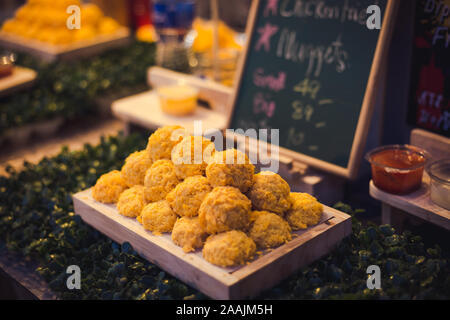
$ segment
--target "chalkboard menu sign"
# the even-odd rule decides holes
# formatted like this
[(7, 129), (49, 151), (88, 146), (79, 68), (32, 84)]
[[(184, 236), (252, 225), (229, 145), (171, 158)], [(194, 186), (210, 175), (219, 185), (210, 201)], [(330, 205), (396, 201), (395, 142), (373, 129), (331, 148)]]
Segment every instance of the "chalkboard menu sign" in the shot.
[(410, 100), (408, 116), (408, 122), (413, 125), (450, 137), (450, 23), (450, 1), (432, 0), (419, 0), (417, 4), (416, 8), (411, 77), (410, 96)]
[[(379, 80), (388, 37), (387, 24), (392, 25), (387, 17), (391, 17), (393, 10), (387, 0), (259, 0), (253, 7), (250, 25), (247, 32), (249, 38), (233, 103), (233, 113), (229, 125), (230, 129), (279, 129), (280, 150), (286, 151), (302, 162), (348, 177), (354, 176), (366, 137)], [(367, 27), (367, 20), (371, 15), (366, 12), (370, 5), (378, 5), (381, 30)]]

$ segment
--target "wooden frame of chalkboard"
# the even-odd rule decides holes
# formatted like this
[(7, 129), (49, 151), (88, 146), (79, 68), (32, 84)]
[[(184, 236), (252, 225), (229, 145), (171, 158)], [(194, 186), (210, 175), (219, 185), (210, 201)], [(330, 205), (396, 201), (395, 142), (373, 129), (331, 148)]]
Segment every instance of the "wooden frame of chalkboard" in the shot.
[[(387, 56), (388, 46), (394, 26), (394, 19), (398, 10), (399, 5), (399, 1), (388, 0), (383, 18), (382, 26), (379, 35), (376, 46), (362, 103), (348, 161), (346, 166), (340, 166), (281, 146), (281, 142), (279, 148), (279, 153), (283, 158), (287, 157), (293, 161), (301, 163), (329, 173), (350, 179), (356, 178), (369, 129), (374, 108), (376, 102), (376, 98), (382, 88), (381, 83), (386, 60)], [(235, 86), (234, 94), (231, 100), (230, 116), (227, 125), (227, 129), (231, 126), (236, 109), (245, 69), (249, 59), (250, 47), (256, 26), (257, 14), (262, 1), (260, 0), (253, 0), (246, 29), (247, 39), (247, 43), (242, 56), (240, 60), (234, 82)]]

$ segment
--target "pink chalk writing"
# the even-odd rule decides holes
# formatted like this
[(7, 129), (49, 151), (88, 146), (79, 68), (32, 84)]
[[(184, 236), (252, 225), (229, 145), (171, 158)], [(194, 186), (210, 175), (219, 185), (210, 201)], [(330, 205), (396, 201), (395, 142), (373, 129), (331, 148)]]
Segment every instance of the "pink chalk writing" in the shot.
[(272, 15), (276, 15), (277, 13), (278, 0), (268, 0), (264, 12), (264, 17), (267, 17), (269, 14), (270, 11)]
[(260, 37), (257, 42), (254, 50), (259, 51), (263, 45), (266, 52), (270, 51), (270, 40), (273, 35), (279, 30), (278, 26), (273, 25), (269, 23), (266, 23), (264, 27), (258, 28), (258, 32), (260, 35)]
[(284, 72), (278, 72), (277, 76), (271, 75), (273, 74), (265, 75), (264, 74), (264, 69), (262, 68), (257, 68), (254, 73), (253, 76), (253, 81), (255, 86), (267, 88), (277, 92), (285, 88), (286, 77), (286, 73)]
[(276, 106), (274, 101), (267, 101), (263, 94), (262, 93), (258, 93), (254, 96), (253, 105), (253, 110), (254, 114), (264, 113), (270, 118), (273, 116)]

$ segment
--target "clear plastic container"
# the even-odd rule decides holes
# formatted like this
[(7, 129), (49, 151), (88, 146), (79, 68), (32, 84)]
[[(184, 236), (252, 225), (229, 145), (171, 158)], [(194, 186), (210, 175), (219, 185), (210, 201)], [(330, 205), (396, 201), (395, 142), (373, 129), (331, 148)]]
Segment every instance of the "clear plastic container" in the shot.
[(420, 148), (408, 145), (390, 145), (377, 148), (371, 151), (366, 155), (366, 159), (371, 163), (372, 175), (372, 179), (376, 187), (384, 191), (394, 194), (408, 194), (420, 188), (422, 181), (424, 168), (428, 158), (427, 152)]
[(184, 116), (190, 114), (194, 112), (197, 106), (197, 100), (199, 92), (197, 88), (183, 84), (178, 84), (174, 85), (157, 87), (156, 91), (160, 101), (161, 108), (165, 113), (176, 116)]
[(218, 56), (218, 78), (214, 78), (214, 70), (212, 52), (206, 51), (208, 52), (198, 53), (194, 56), (197, 60), (197, 63), (195, 67), (195, 74), (201, 77), (207, 78), (218, 81), (225, 85), (232, 86), (235, 74), (237, 67), (240, 51), (236, 49), (223, 48), (219, 49)]
[(427, 165), (426, 170), (430, 177), (430, 193), (431, 199), (435, 204), (448, 210), (450, 210), (450, 159), (443, 159)]

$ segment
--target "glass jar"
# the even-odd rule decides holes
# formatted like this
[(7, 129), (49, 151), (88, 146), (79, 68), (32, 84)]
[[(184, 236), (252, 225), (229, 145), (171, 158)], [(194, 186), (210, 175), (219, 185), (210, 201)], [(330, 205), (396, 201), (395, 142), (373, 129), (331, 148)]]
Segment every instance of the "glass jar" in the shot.
[(159, 38), (157, 46), (156, 62), (158, 66), (181, 72), (190, 72), (190, 68), (191, 42), (186, 40), (188, 34), (192, 27), (195, 11), (194, 1), (190, 0), (155, 0), (153, 8), (153, 20), (156, 32)]
[(432, 201), (439, 206), (444, 208), (450, 211), (450, 159), (444, 159), (437, 161), (430, 164), (426, 167), (426, 171), (430, 177), (430, 196)]

